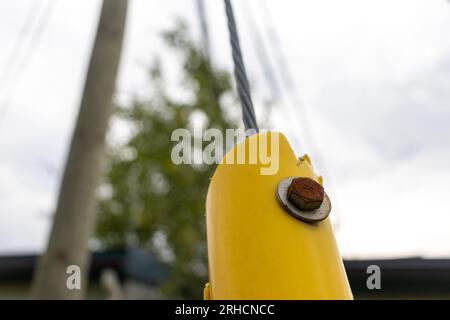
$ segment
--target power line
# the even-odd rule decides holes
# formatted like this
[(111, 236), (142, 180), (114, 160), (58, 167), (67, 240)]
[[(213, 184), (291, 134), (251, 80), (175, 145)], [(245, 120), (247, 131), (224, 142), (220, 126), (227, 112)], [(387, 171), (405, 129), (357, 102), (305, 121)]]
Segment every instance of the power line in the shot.
[[(309, 122), (307, 117), (302, 110), (302, 116), (297, 116), (294, 114), (298, 110), (303, 109), (304, 105), (294, 89), (294, 84), (292, 76), (289, 72), (287, 66), (286, 58), (279, 52), (278, 56), (282, 56), (276, 61), (280, 62), (282, 78), (282, 83), (279, 82), (269, 54), (263, 38), (261, 35), (251, 11), (244, 0), (241, 5), (243, 6), (246, 16), (246, 20), (249, 28), (257, 56), (260, 62), (260, 66), (262, 67), (264, 76), (272, 94), (272, 99), (280, 103), (283, 98), (288, 99), (287, 104), (292, 115), (291, 120), (294, 121), (294, 128), (298, 128), (297, 124), (297, 118), (301, 122), (301, 126), (306, 133), (305, 140), (309, 142), (308, 145), (315, 145)], [(288, 93), (295, 96), (284, 95), (282, 88), (283, 85), (289, 88)], [(281, 46), (279, 39), (275, 47), (279, 49)], [(299, 106), (301, 108), (295, 108), (295, 106)]]
[(23, 43), (23, 39), (27, 38), (28, 35), (32, 27), (36, 17), (36, 13), (38, 12), (41, 5), (42, 1), (33, 0), (31, 5), (28, 11), (25, 16), (25, 18), (15, 41), (3, 67), (0, 73), (0, 87), (2, 87), (4, 82), (5, 82), (10, 74), (9, 70), (14, 66), (14, 61), (18, 56), (21, 50), (21, 47)]
[(41, 14), (38, 18), (37, 23), (30, 36), (30, 39), (27, 46), (25, 47), (23, 55), (20, 56), (14, 74), (13, 72), (8, 83), (11, 83), (12, 87), (8, 92), (6, 97), (0, 108), (0, 122), (2, 121), (13, 100), (18, 87), (23, 75), (31, 61), (46, 29), (57, 1), (47, 0)]
[[(265, 77), (272, 92), (273, 97), (279, 101), (283, 96), (287, 100), (290, 110), (294, 109), (294, 113), (302, 113), (294, 118), (300, 121), (307, 144), (310, 148), (315, 159), (322, 171), (323, 175), (327, 177), (327, 183), (330, 190), (334, 191), (332, 186), (331, 179), (321, 153), (314, 136), (313, 132), (305, 106), (296, 89), (295, 81), (292, 75), (277, 32), (268, 10), (265, 0), (257, 2), (263, 6), (265, 24), (271, 39), (274, 44), (271, 51), (276, 54), (277, 65), (282, 81), (279, 83), (266, 47), (263, 38), (260, 34), (251, 10), (246, 6), (245, 1), (241, 2), (247, 15), (247, 19), (254, 43), (257, 48), (257, 54), (264, 71)], [(336, 222), (340, 214), (337, 198), (335, 200)], [(283, 94), (282, 87), (286, 88), (287, 95)], [(294, 122), (294, 129), (298, 128)]]
[(200, 23), (200, 27), (202, 36), (202, 42), (204, 54), (209, 63), (211, 59), (211, 49), (210, 42), (209, 31), (205, 9), (205, 4), (204, 0), (196, 0), (197, 10)]
[(335, 196), (334, 202), (335, 220), (335, 229), (339, 227), (341, 218), (339, 201), (333, 183), (331, 175), (329, 173), (328, 168), (312, 132), (313, 132), (309, 119), (306, 108), (297, 90), (295, 81), (289, 67), (288, 60), (285, 53), (278, 33), (268, 8), (266, 0), (261, 1), (269, 36), (274, 42), (275, 51), (277, 54), (277, 59), (280, 63), (280, 71), (285, 83), (286, 87), (292, 98), (294, 103), (299, 106), (298, 110), (302, 113), (304, 119), (303, 123), (312, 153), (315, 155), (315, 159), (322, 171), (323, 176), (326, 176), (328, 187)]
[[(246, 14), (246, 19), (251, 35), (256, 54), (260, 63), (259, 63), (263, 70), (264, 77), (268, 85), (271, 92), (272, 99), (277, 102), (281, 102), (282, 107), (287, 109), (288, 114), (291, 121), (298, 137), (305, 136), (305, 141), (309, 141), (308, 145), (314, 142), (311, 137), (309, 123), (307, 117), (303, 115), (298, 115), (298, 109), (296, 106), (302, 107), (303, 104), (293, 100), (291, 96), (284, 94), (283, 86), (287, 85), (284, 83), (286, 79), (282, 77), (281, 81), (278, 80), (277, 73), (274, 68), (266, 45), (253, 16), (252, 12), (246, 4), (246, 2), (241, 3)], [(301, 125), (299, 127), (298, 125), (299, 120)], [(292, 86), (292, 82), (288, 85)], [(304, 130), (300, 131), (302, 127)], [(304, 131), (307, 133), (302, 133)]]
[(252, 34), (252, 39), (258, 59), (260, 60), (260, 65), (263, 71), (264, 76), (270, 88), (271, 94), (271, 100), (279, 102), (281, 99), (281, 89), (276, 78), (276, 74), (272, 65), (265, 46), (264, 41), (261, 36), (252, 15), (250, 14), (248, 6), (246, 1), (243, 1), (241, 5), (243, 6), (244, 10), (243, 10), (246, 15), (246, 19), (247, 25), (250, 30)]
[[(278, 81), (275, 69), (272, 63), (266, 46), (263, 37), (261, 36), (256, 23), (251, 14), (246, 2), (245, 1), (240, 3), (242, 4), (244, 10), (243, 11), (246, 15), (247, 26), (251, 33), (251, 37), (256, 55), (259, 61), (259, 65), (262, 69), (263, 75), (267, 84), (269, 87), (271, 104), (281, 102), (285, 98), (282, 92), (281, 84)], [(302, 136), (295, 119), (297, 118), (295, 111), (290, 103), (282, 103), (283, 108), (286, 108), (289, 115), (289, 119), (293, 122), (293, 127), (296, 132), (295, 138)]]
[(276, 55), (277, 67), (283, 83), (282, 87), (286, 89), (287, 94), (286, 97), (289, 103), (296, 113), (300, 113), (298, 118), (301, 123), (302, 130), (308, 145), (312, 150), (316, 157), (320, 166), (323, 163), (320, 151), (315, 140), (311, 124), (304, 104), (298, 93), (295, 82), (289, 67), (280, 39), (270, 15), (265, 0), (257, 2), (261, 3), (264, 10), (264, 20), (270, 39), (273, 43), (271, 51)]

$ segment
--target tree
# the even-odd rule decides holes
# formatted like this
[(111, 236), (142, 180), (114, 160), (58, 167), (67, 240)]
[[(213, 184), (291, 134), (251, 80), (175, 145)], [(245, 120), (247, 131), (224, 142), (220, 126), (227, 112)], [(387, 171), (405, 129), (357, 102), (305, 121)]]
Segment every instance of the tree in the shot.
[(100, 167), (104, 149), (104, 138), (112, 108), (112, 101), (115, 85), (116, 75), (119, 63), (125, 24), (128, 0), (108, 0), (103, 3), (99, 24), (88, 71), (82, 100), (74, 133), (72, 139), (60, 190), (59, 197), (47, 249), (44, 255), (40, 258), (34, 275), (32, 293), (33, 297), (43, 299), (57, 299), (82, 298), (86, 287), (86, 281), (81, 281), (81, 289), (70, 290), (66, 285), (68, 275), (66, 271), (70, 268), (75, 267), (81, 270), (81, 276), (84, 280), (88, 273), (88, 241), (95, 227), (96, 202), (95, 193), (100, 176)]
[(169, 94), (160, 63), (155, 63), (150, 72), (150, 83), (153, 93), (150, 99), (143, 101), (138, 99), (128, 107), (119, 107), (116, 116), (127, 123), (133, 133), (127, 142), (119, 147), (111, 147), (108, 164), (103, 186), (103, 196), (100, 207), (97, 236), (105, 247), (141, 246), (153, 252), (162, 259), (171, 263), (172, 267), (170, 280), (164, 285), (163, 292), (170, 297), (187, 298), (200, 298), (207, 273), (207, 258), (205, 224), (205, 198), (210, 179), (216, 166), (180, 164), (176, 166), (171, 159), (171, 151), (174, 144), (171, 140), (171, 134), (176, 129), (190, 127), (197, 117), (206, 119), (205, 127), (223, 130), (235, 127), (235, 123), (229, 113), (225, 112), (223, 97), (229, 95), (232, 99), (230, 76), (227, 72), (213, 68), (190, 39), (186, 28), (181, 23), (174, 30), (164, 34), (163, 38), (170, 48), (180, 56), (182, 61), (181, 72), (182, 77), (181, 86), (192, 98), (182, 102), (178, 101)]

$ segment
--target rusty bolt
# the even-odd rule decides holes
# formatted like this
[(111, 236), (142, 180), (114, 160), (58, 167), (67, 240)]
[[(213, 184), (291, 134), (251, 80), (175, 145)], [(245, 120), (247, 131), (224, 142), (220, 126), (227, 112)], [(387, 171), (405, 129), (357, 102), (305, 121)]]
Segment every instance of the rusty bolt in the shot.
[(322, 186), (317, 182), (309, 178), (301, 177), (293, 179), (288, 189), (287, 194), (288, 199), (300, 209), (306, 211), (318, 209), (321, 205), (323, 201), (324, 197), (324, 190)]

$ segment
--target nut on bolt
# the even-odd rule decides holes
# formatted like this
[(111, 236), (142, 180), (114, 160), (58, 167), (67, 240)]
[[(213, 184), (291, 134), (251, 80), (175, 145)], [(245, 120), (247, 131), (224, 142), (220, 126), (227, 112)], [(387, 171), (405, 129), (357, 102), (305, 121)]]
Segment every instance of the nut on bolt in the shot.
[(287, 196), (290, 202), (294, 204), (301, 210), (308, 211), (318, 209), (321, 205), (323, 201), (324, 197), (324, 188), (317, 182), (309, 178), (302, 177), (298, 177), (293, 179), (287, 191)]

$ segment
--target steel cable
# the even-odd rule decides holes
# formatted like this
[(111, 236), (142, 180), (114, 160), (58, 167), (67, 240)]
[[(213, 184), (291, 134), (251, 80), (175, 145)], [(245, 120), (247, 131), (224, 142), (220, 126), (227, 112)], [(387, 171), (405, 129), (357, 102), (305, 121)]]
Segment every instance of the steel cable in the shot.
[(225, 4), (229, 32), (230, 42), (232, 50), (232, 54), (234, 65), (234, 72), (237, 89), (240, 98), (242, 109), (242, 113), (245, 129), (253, 129), (258, 131), (258, 128), (251, 95), (250, 88), (242, 55), (237, 28), (234, 16), (232, 5), (230, 0), (224, 0)]

